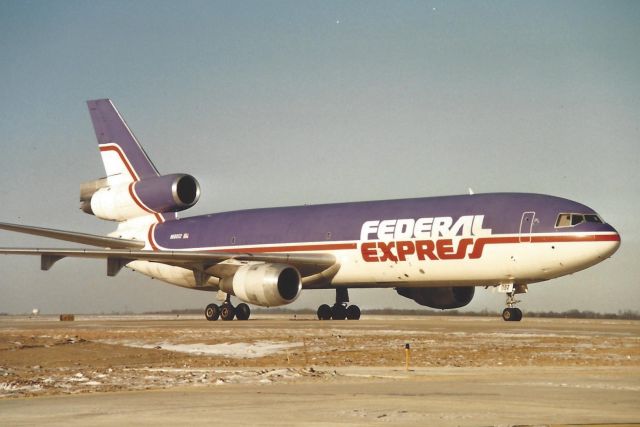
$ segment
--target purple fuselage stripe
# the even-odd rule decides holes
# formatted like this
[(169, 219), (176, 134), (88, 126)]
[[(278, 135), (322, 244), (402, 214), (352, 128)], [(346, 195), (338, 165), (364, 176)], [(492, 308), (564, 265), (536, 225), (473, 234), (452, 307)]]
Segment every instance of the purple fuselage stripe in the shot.
[[(250, 245), (284, 244), (314, 242), (358, 241), (364, 221), (408, 218), (449, 217), (456, 218), (466, 215), (484, 215), (483, 227), (491, 229), (493, 234), (508, 234), (519, 233), (523, 212), (536, 212), (532, 233), (579, 232), (602, 232), (615, 231), (609, 224), (584, 223), (572, 228), (555, 229), (558, 213), (595, 213), (591, 208), (573, 201), (553, 196), (522, 193), (488, 193), (484, 194), (377, 201), (245, 210), (198, 216), (165, 222), (156, 226), (154, 236), (157, 243), (164, 248), (180, 249)], [(183, 237), (186, 232), (189, 238)]]

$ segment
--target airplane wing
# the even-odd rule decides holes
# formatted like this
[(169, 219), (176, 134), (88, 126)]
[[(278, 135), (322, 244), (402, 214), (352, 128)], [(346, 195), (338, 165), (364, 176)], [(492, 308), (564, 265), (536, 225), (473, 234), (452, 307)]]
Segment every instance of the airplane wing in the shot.
[(258, 253), (187, 251), (156, 251), (142, 250), (144, 243), (140, 241), (114, 238), (82, 233), (5, 223), (0, 223), (1, 229), (102, 247), (101, 249), (81, 248), (0, 248), (0, 254), (27, 255), (41, 256), (41, 270), (48, 270), (59, 260), (67, 257), (107, 259), (107, 276), (114, 276), (129, 262), (139, 260), (168, 264), (193, 270), (197, 280), (205, 281), (205, 274), (221, 278), (232, 275), (238, 267), (238, 262), (259, 262), (287, 264), (297, 268), (303, 278), (303, 285), (312, 286), (336, 274), (340, 266), (333, 255), (321, 253)]
[(38, 255), (46, 257), (61, 259), (67, 257), (107, 259), (141, 260), (164, 263), (188, 267), (194, 265), (211, 266), (231, 259), (239, 261), (251, 261), (288, 264), (308, 270), (318, 272), (334, 265), (336, 261), (334, 255), (313, 253), (307, 254), (281, 253), (261, 253), (257, 254), (234, 252), (171, 251), (160, 251), (112, 249), (72, 249), (62, 248), (58, 249), (52, 248), (0, 248), (0, 254), (27, 255)]
[(136, 240), (122, 239), (108, 237), (83, 233), (23, 225), (4, 223), (0, 222), (0, 229), (22, 233), (40, 236), (66, 241), (94, 246), (98, 246), (107, 248), (122, 249), (129, 248), (136, 249), (141, 249), (145, 246), (144, 242)]

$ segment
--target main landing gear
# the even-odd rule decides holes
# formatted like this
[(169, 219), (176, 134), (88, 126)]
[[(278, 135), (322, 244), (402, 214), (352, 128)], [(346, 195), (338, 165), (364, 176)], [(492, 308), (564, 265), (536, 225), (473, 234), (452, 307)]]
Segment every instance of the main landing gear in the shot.
[(227, 294), (226, 299), (220, 306), (213, 304), (206, 305), (205, 314), (206, 320), (213, 321), (220, 319), (224, 321), (229, 321), (234, 319), (234, 317), (238, 320), (248, 320), (250, 316), (250, 308), (246, 303), (241, 303), (234, 307), (231, 303), (229, 294)]
[(506, 303), (507, 307), (503, 311), (502, 316), (503, 320), (508, 321), (519, 321), (522, 319), (523, 315), (522, 311), (514, 305), (521, 302), (515, 298), (515, 294), (527, 292), (527, 285), (517, 285), (506, 292)]
[(359, 320), (361, 313), (360, 308), (356, 305), (348, 305), (349, 299), (347, 288), (336, 288), (336, 303), (332, 306), (325, 304), (320, 305), (317, 311), (317, 316), (319, 320), (327, 320), (331, 319), (336, 320), (342, 320), (346, 319), (353, 320)]

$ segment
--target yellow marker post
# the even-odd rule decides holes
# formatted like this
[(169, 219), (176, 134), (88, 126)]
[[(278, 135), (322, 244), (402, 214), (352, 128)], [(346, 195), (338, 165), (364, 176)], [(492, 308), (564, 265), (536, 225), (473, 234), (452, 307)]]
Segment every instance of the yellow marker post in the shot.
[(303, 348), (305, 364), (305, 368), (309, 365), (308, 358), (307, 349), (306, 340), (303, 336)]
[(410, 358), (410, 345), (411, 344), (407, 343), (405, 345), (405, 370), (408, 371), (409, 371)]

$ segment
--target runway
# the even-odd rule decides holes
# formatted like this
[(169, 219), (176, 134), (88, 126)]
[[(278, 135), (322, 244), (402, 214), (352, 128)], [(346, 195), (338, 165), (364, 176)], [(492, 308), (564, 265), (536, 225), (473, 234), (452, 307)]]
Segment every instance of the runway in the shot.
[[(445, 425), (534, 425), (640, 423), (640, 321), (549, 319), (526, 319), (517, 324), (492, 318), (379, 316), (355, 321), (322, 322), (309, 318), (263, 315), (246, 322), (207, 322), (196, 317), (156, 316), (79, 316), (75, 322), (60, 322), (53, 318), (0, 317), (0, 411), (3, 425), (110, 425), (115, 424), (160, 425), (192, 423), (231, 422), (235, 425)], [(408, 371), (404, 347), (408, 342), (411, 349)]]

